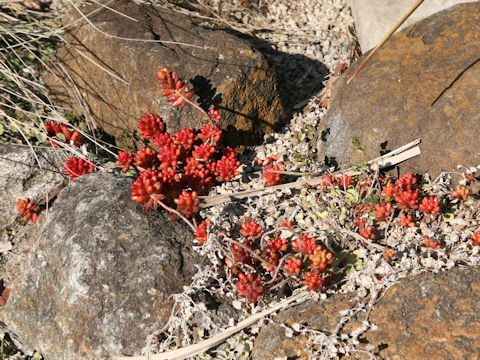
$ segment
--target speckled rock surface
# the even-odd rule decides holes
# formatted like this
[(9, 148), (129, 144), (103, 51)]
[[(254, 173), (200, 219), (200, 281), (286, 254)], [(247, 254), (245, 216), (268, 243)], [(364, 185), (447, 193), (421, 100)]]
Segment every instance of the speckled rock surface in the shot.
[[(184, 126), (199, 128), (204, 123), (195, 109), (188, 105), (180, 111), (171, 107), (166, 101), (158, 84), (155, 71), (166, 66), (192, 85), (198, 95), (195, 99), (200, 105), (215, 106), (222, 111), (222, 128), (226, 130), (226, 140), (229, 145), (250, 144), (261, 141), (263, 134), (277, 130), (286, 121), (286, 114), (277, 89), (277, 77), (275, 72), (267, 63), (264, 57), (245, 41), (224, 31), (210, 30), (195, 26), (190, 18), (178, 13), (122, 0), (110, 5), (116, 10), (136, 20), (132, 20), (107, 9), (101, 9), (88, 17), (91, 23), (81, 22), (70, 27), (66, 39), (76, 48), (124, 81), (109, 75), (70, 47), (65, 47), (58, 52), (58, 57), (83, 95), (90, 112), (107, 132), (117, 137), (125, 131), (129, 133), (137, 129), (137, 121), (144, 113), (157, 112), (167, 122), (167, 131), (178, 131)], [(48, 73), (45, 80), (57, 101), (71, 103), (78, 112), (82, 111), (71, 98), (65, 98), (65, 88)], [(68, 23), (80, 18), (77, 10), (72, 10), (65, 18)], [(99, 7), (95, 4), (81, 9), (86, 14)], [(119, 38), (146, 39), (148, 42), (123, 40)], [(166, 41), (163, 45), (155, 41), (160, 39)], [(167, 42), (179, 42), (184, 45), (171, 44)]]
[[(378, 157), (380, 153), (393, 150), (418, 138), (422, 139), (421, 149), (422, 155), (410, 160), (400, 166), (401, 172), (411, 171), (419, 173), (429, 172), (434, 177), (444, 170), (454, 171), (457, 165), (474, 166), (480, 164), (480, 154), (477, 149), (480, 142), (480, 94), (477, 87), (480, 82), (480, 2), (454, 6), (412, 25), (390, 39), (378, 52), (361, 72), (347, 86), (346, 81), (357, 68), (362, 59), (354, 65), (335, 83), (329, 105), (330, 109), (325, 120), (318, 130), (319, 136), (318, 147), (320, 159), (326, 157), (340, 164), (357, 164)], [(351, 147), (351, 139), (358, 136), (361, 145), (369, 148), (361, 153)]]
[[(380, 359), (410, 360), (419, 359), (476, 359), (480, 350), (478, 343), (480, 339), (480, 305), (476, 300), (480, 294), (478, 282), (480, 275), (480, 269), (469, 267), (453, 269), (436, 275), (428, 274), (403, 279), (387, 291), (385, 296), (378, 301), (370, 314), (369, 321), (379, 327), (376, 331), (369, 330), (365, 335), (363, 347), (375, 345), (374, 354)], [(296, 336), (289, 338), (285, 337), (285, 328), (278, 324), (286, 323), (289, 327), (296, 323), (307, 324), (312, 328), (328, 333), (333, 331), (341, 318), (339, 312), (351, 308), (354, 304), (350, 302), (353, 297), (347, 294), (334, 296), (322, 302), (308, 302), (280, 313), (273, 319), (276, 324), (271, 324), (262, 329), (256, 340), (252, 359), (257, 360), (286, 356), (308, 359), (305, 345), (307, 341), (306, 337)], [(360, 326), (365, 317), (365, 312), (360, 312), (358, 317), (344, 326), (342, 331), (352, 331)], [(368, 355), (354, 352), (348, 359), (369, 359)]]
[(1, 315), (1, 320), (23, 345), (25, 349), (36, 349), (47, 359), (106, 359), (115, 354), (131, 355), (138, 354), (145, 345), (146, 337), (165, 323), (169, 316), (172, 304), (167, 296), (181, 291), (195, 271), (195, 263), (200, 260), (191, 253), (191, 233), (184, 224), (168, 222), (165, 214), (143, 212), (140, 206), (129, 199), (131, 179), (106, 173), (85, 175), (70, 184), (59, 195), (47, 218), (36, 226), (30, 224), (29, 231), (19, 236), (29, 236), (35, 238), (28, 252), (22, 253), (22, 263), (10, 269), (15, 271), (10, 296)]
[(45, 202), (48, 196), (63, 184), (64, 178), (61, 172), (61, 161), (53, 149), (34, 149), (42, 168), (40, 169), (39, 165), (32, 151), (28, 146), (9, 145), (0, 145), (0, 187), (2, 190), (0, 196), (0, 234), (8, 227), (12, 225), (18, 217), (18, 214), (15, 205), (17, 201), (28, 197), (32, 202), (36, 203)]

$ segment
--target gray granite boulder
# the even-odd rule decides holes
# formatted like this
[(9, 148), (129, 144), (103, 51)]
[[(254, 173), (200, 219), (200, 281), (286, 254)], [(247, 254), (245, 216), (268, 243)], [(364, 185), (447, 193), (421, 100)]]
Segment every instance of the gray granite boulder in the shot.
[(53, 196), (57, 189), (63, 186), (65, 178), (61, 171), (63, 164), (58, 150), (52, 149), (43, 149), (35, 148), (35, 155), (28, 146), (9, 144), (7, 145), (0, 145), (0, 190), (0, 215), (0, 234), (9, 227), (13, 225), (18, 216), (16, 208), (16, 202), (27, 197), (34, 203), (43, 203)]
[(192, 237), (190, 229), (180, 222), (168, 222), (166, 213), (144, 212), (139, 205), (130, 200), (131, 179), (108, 173), (95, 173), (83, 176), (72, 182), (60, 193), (47, 217), (36, 225), (29, 224), (29, 230), (18, 236), (29, 239), (30, 247), (19, 254), (22, 262), (12, 260), (5, 265), (10, 273), (11, 293), (1, 314), (0, 320), (19, 341), (24, 349), (35, 349), (47, 359), (107, 359), (113, 354), (132, 355), (139, 354), (144, 346), (147, 336), (164, 325), (170, 314), (172, 303), (168, 296), (181, 291), (184, 285), (188, 284), (198, 262), (191, 249)]

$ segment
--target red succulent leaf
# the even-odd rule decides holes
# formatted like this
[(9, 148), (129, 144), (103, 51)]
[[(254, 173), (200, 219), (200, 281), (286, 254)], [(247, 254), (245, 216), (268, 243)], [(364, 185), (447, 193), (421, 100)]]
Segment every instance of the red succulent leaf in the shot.
[(422, 210), (427, 214), (437, 213), (441, 210), (440, 209), (439, 201), (437, 196), (432, 196), (434, 197), (424, 197), (419, 207)]
[(363, 238), (368, 239), (372, 239), (372, 241), (375, 237), (374, 231), (373, 227), (369, 225), (370, 226), (365, 227), (365, 228), (363, 227), (359, 229), (359, 233)]
[(23, 200), (20, 200), (16, 203), (17, 211), (19, 215), (23, 216), (22, 220), (26, 223), (30, 220), (34, 223), (36, 223), (38, 217), (38, 213), (36, 209), (37, 205), (32, 203), (31, 202), (29, 198), (27, 198)]
[(333, 186), (336, 182), (335, 178), (333, 176), (327, 175), (323, 177), (322, 176), (322, 181), (321, 186), (327, 188), (329, 188)]
[(472, 237), (473, 242), (472, 243), (473, 246), (480, 246), (480, 231), (477, 231)]
[(165, 145), (165, 146), (161, 148), (159, 153), (158, 153), (157, 157), (160, 162), (160, 168), (169, 168), (167, 167), (176, 168), (178, 165), (178, 160), (181, 154), (181, 152), (180, 148), (176, 145)]
[(261, 278), (255, 273), (250, 273), (247, 275), (240, 273), (238, 275), (239, 281), (235, 285), (237, 289), (238, 295), (246, 298), (248, 304), (257, 302), (261, 300), (263, 292), (263, 287), (259, 284), (261, 284)]
[(165, 67), (161, 70), (157, 70), (156, 74), (158, 79), (160, 83), (160, 87), (164, 90), (162, 95), (167, 97), (167, 101), (171, 103), (173, 107), (177, 107), (181, 108), (186, 105), (185, 99), (190, 100), (193, 96), (195, 91), (189, 90), (186, 83), (178, 77), (175, 71), (169, 71), (167, 67)]
[(127, 150), (123, 151), (119, 151), (116, 163), (118, 166), (122, 166), (122, 172), (125, 173), (129, 170), (131, 165), (133, 161), (133, 153), (130, 151)]
[(195, 145), (194, 149), (192, 152), (193, 157), (197, 159), (197, 160), (208, 161), (212, 155), (215, 151), (215, 147), (214, 147), (207, 143), (204, 143), (200, 145)]
[(68, 158), (63, 167), (63, 172), (70, 176), (71, 179), (74, 180), (78, 177), (90, 173), (95, 172), (96, 170), (95, 166), (90, 162), (81, 158), (73, 157)]
[(400, 218), (397, 222), (397, 225), (402, 226), (409, 227), (413, 227), (415, 226), (414, 219), (413, 215), (410, 215), (406, 216), (402, 211), (400, 214)]
[(144, 208), (146, 211), (152, 207), (156, 210), (158, 205), (158, 201), (162, 201), (167, 197), (163, 194), (164, 186), (162, 180), (162, 176), (161, 172), (157, 170), (147, 169), (146, 171), (142, 172), (135, 182), (132, 184), (131, 188), (132, 192), (131, 199), (139, 203), (145, 203)]
[[(283, 162), (278, 161), (279, 157), (268, 157), (263, 163), (263, 176), (265, 180), (265, 187), (273, 186), (279, 184), (279, 183), (283, 176), (283, 174), (278, 173), (269, 171), (284, 171), (285, 167), (283, 166)], [(275, 164), (274, 165), (273, 161), (277, 161)]]
[[(80, 133), (76, 130), (71, 131), (66, 124), (59, 124), (52, 119), (44, 124), (45, 130), (47, 131), (47, 135), (52, 138), (61, 133), (65, 138), (67, 143), (70, 143), (76, 146), (80, 146), (84, 143), (80, 136)], [(48, 143), (56, 148), (60, 146), (58, 143), (49, 140)]]
[(308, 254), (310, 255), (317, 249), (316, 238), (310, 238), (308, 233), (302, 233), (299, 238), (293, 241), (292, 242), (292, 250), (295, 252), (303, 254)]
[(424, 236), (424, 242), (421, 247), (425, 247), (437, 250), (441, 248), (441, 246), (438, 241), (434, 240), (427, 236)]
[(399, 205), (398, 207), (401, 209), (414, 209), (418, 208), (419, 195), (419, 191), (418, 189), (414, 191), (411, 189), (407, 189), (409, 190), (399, 190), (398, 194), (395, 196), (395, 200)]
[(275, 237), (274, 239), (267, 241), (267, 244), (268, 248), (278, 251), (286, 251), (288, 248), (288, 243), (287, 239), (282, 238), (278, 237)]
[(392, 214), (392, 203), (390, 202), (384, 203), (386, 202), (381, 202), (377, 204), (375, 204), (375, 216), (377, 221), (386, 221)]
[(451, 196), (459, 201), (466, 201), (471, 193), (471, 189), (468, 189), (464, 186), (458, 186), (455, 190), (451, 190), (450, 192)]
[(387, 185), (383, 186), (381, 195), (388, 198), (387, 200), (389, 201), (395, 199), (395, 198), (400, 190), (400, 186), (396, 185), (394, 185), (389, 179)]
[(245, 222), (241, 224), (241, 227), (240, 234), (244, 236), (251, 237), (258, 237), (261, 233), (263, 230), (262, 226), (258, 224), (253, 220), (249, 221), (251, 222)]
[(152, 140), (153, 144), (161, 148), (166, 145), (170, 145), (172, 143), (172, 139), (170, 135), (166, 132), (158, 134), (156, 134)]
[(268, 247), (264, 249), (262, 253), (263, 257), (269, 263), (263, 262), (262, 261), (261, 266), (265, 269), (270, 272), (274, 272), (277, 268), (270, 265), (271, 264), (277, 266), (280, 258), (279, 251), (273, 248)]
[(300, 258), (296, 257), (291, 257), (293, 258), (288, 259), (285, 265), (284, 264), (284, 269), (288, 271), (290, 277), (291, 276), (295, 274), (299, 274), (302, 270), (301, 268), (302, 264), (302, 260)]
[(354, 181), (352, 176), (348, 175), (342, 175), (336, 178), (337, 183), (340, 188), (345, 189), (353, 185)]
[[(236, 262), (251, 265), (253, 264), (253, 261), (249, 252), (241, 246), (235, 243), (232, 247), (232, 252), (234, 256)], [(253, 243), (249, 240), (244, 241), (244, 245), (248, 248), (252, 249), (253, 245)]]
[(418, 181), (418, 177), (414, 174), (410, 172), (405, 174), (401, 177), (397, 179), (396, 184), (397, 185), (403, 190), (413, 189), (417, 185)]
[(285, 219), (280, 222), (279, 227), (289, 227), (287, 228), (293, 229), (293, 225), (291, 221), (287, 219)]
[(135, 160), (135, 164), (136, 166), (141, 168), (144, 170), (151, 168), (156, 164), (157, 158), (157, 153), (156, 153), (149, 147), (145, 147), (145, 148), (138, 150), (134, 159)]
[(212, 109), (209, 110), (208, 114), (211, 119), (217, 122), (221, 120), (221, 114), (220, 116), (219, 111), (212, 108)]
[(387, 262), (396, 256), (396, 251), (393, 249), (388, 248), (390, 247), (385, 246), (383, 252), (384, 257)]
[(196, 232), (195, 230), (194, 235), (199, 245), (203, 245), (207, 240), (207, 228), (213, 223), (209, 220), (203, 220), (198, 226)]
[(177, 210), (186, 217), (189, 218), (195, 213), (199, 213), (199, 207), (200, 199), (199, 199), (196, 191), (189, 192), (184, 189), (182, 192), (174, 201), (177, 206)]
[(365, 221), (366, 221), (365, 218), (355, 218), (354, 221), (355, 226), (359, 227), (360, 228), (364, 227), (366, 226)]
[(45, 130), (46, 128), (47, 134), (48, 136), (53, 137), (57, 134), (62, 132), (62, 130), (60, 124), (59, 124), (53, 120), (50, 120), (44, 124)]
[(332, 264), (334, 259), (333, 254), (325, 249), (323, 249), (321, 245), (317, 245), (315, 249), (312, 254), (308, 256), (309, 260), (312, 262), (309, 267), (310, 269), (315, 270), (321, 273), (325, 272), (328, 265)]
[(186, 150), (190, 150), (192, 147), (196, 139), (196, 136), (193, 129), (185, 127), (184, 126), (181, 130), (176, 133), (173, 142), (175, 145), (183, 147)]
[(319, 291), (321, 290), (326, 279), (321, 277), (319, 273), (310, 272), (306, 272), (304, 276), (303, 284), (308, 287), (309, 292), (310, 291)]
[(165, 129), (165, 125), (160, 117), (161, 116), (152, 113), (146, 114), (141, 117), (138, 121), (138, 128), (140, 129), (140, 133), (146, 140), (151, 139), (163, 134)]
[(209, 123), (205, 124), (200, 130), (198, 137), (201, 141), (205, 143), (209, 143), (214, 146), (217, 146), (221, 140), (222, 132), (218, 125)]
[(215, 163), (210, 163), (209, 166), (212, 172), (216, 177), (217, 181), (230, 181), (233, 176), (239, 175), (239, 172), (235, 170), (240, 166), (241, 162), (237, 160), (237, 154), (228, 146), (224, 151), (222, 158)]

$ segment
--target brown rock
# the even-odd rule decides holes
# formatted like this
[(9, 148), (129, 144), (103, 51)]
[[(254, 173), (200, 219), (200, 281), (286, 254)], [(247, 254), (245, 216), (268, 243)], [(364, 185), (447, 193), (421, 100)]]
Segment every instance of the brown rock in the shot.
[[(404, 279), (389, 289), (384, 296), (376, 303), (368, 320), (379, 327), (376, 331), (369, 330), (364, 334), (360, 348), (370, 345), (375, 345), (375, 354), (379, 359), (412, 360), (437, 359), (477, 359), (480, 352), (480, 313), (477, 299), (480, 294), (478, 282), (480, 275), (480, 268), (457, 268), (438, 274), (425, 274)], [(268, 359), (284, 356), (308, 359), (306, 348), (307, 338), (298, 336), (286, 338), (285, 329), (277, 324), (284, 323), (291, 326), (295, 323), (305, 324), (326, 333), (332, 332), (341, 318), (339, 312), (351, 308), (353, 295), (337, 295), (321, 302), (308, 302), (280, 313), (274, 320), (275, 324), (271, 324), (262, 329), (255, 342), (253, 356), (253, 360)], [(345, 325), (342, 331), (348, 333), (360, 326), (366, 315), (362, 311), (359, 316)], [(356, 353), (344, 358), (357, 359), (370, 359), (366, 354)]]
[[(422, 154), (400, 166), (401, 172), (413, 171), (419, 173), (429, 172), (434, 177), (444, 170), (453, 171), (459, 163), (465, 166), (476, 166), (480, 164), (480, 153), (478, 149), (480, 142), (480, 2), (475, 2), (455, 6), (431, 16), (409, 27), (392, 37), (372, 58), (363, 70), (347, 85), (346, 81), (357, 68), (363, 58), (355, 64), (335, 83), (326, 120), (318, 130), (319, 135), (317, 146), (321, 160), (325, 157), (342, 165), (360, 163), (378, 157), (380, 152), (397, 148), (418, 138), (422, 139), (421, 148)], [(351, 147), (351, 140), (358, 136), (361, 145), (369, 148), (361, 153)]]
[[(263, 56), (246, 42), (224, 31), (199, 28), (186, 16), (147, 5), (138, 5), (130, 1), (121, 0), (109, 5), (114, 9), (136, 20), (131, 19), (97, 5), (83, 7), (81, 11), (85, 14), (97, 9), (95, 13), (88, 16), (89, 22), (83, 21), (77, 10), (72, 10), (65, 18), (70, 25), (65, 39), (71, 44), (62, 48), (57, 55), (59, 61), (73, 79), (74, 84), (67, 80), (65, 75), (57, 71), (58, 78), (67, 84), (66, 88), (51, 74), (45, 74), (45, 80), (56, 100), (74, 107), (78, 113), (82, 110), (75, 101), (75, 86), (79, 89), (91, 114), (108, 133), (118, 137), (124, 132), (130, 133), (137, 129), (137, 121), (144, 113), (157, 112), (166, 122), (168, 132), (176, 131), (185, 126), (199, 128), (204, 122), (196, 110), (189, 106), (179, 110), (172, 108), (166, 101), (158, 84), (155, 71), (166, 66), (192, 85), (199, 96), (193, 99), (203, 106), (215, 105), (222, 113), (222, 128), (226, 130), (227, 143), (234, 146), (240, 144), (250, 145), (262, 138), (263, 134), (276, 130), (287, 117), (278, 93), (276, 73), (267, 63)], [(148, 42), (128, 40), (124, 39), (144, 39)], [(100, 68), (108, 69), (113, 76)], [(156, 40), (167, 41), (160, 44)]]

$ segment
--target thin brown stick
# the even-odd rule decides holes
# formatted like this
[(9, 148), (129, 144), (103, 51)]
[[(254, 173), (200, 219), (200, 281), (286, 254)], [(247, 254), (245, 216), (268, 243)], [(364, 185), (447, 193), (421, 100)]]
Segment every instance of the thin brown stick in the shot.
[[(235, 326), (228, 328), (224, 332), (214, 336), (209, 339), (201, 341), (195, 344), (178, 349), (150, 356), (152, 360), (177, 360), (184, 359), (198, 355), (219, 344), (237, 332), (256, 323), (259, 320), (274, 312), (286, 307), (291, 303), (295, 301), (301, 302), (309, 298), (309, 291), (304, 290), (296, 294), (263, 311), (255, 314), (242, 321)], [(145, 360), (146, 356), (114, 356), (113, 360)]]
[(362, 70), (370, 59), (377, 51), (394, 33), (406, 20), (423, 2), (425, 0), (417, 0), (412, 6), (402, 17), (390, 30), (380, 42), (370, 53), (363, 61), (357, 69), (347, 81), (346, 84), (349, 84), (354, 77)]
[[(316, 177), (310, 179), (283, 184), (257, 189), (248, 190), (231, 194), (220, 195), (211, 197), (205, 196), (200, 196), (201, 202), (199, 207), (204, 208), (238, 200), (257, 195), (264, 191), (272, 192), (285, 189), (298, 189), (307, 186), (315, 186), (320, 185), (325, 182), (324, 175)], [(382, 168), (394, 165), (398, 163), (420, 154), (420, 148), (416, 145), (420, 142), (420, 138), (416, 140), (380, 157), (366, 163), (372, 165), (376, 168)], [(350, 168), (349, 170), (343, 171), (338, 171), (332, 174), (333, 176), (337, 177), (346, 175), (353, 176), (360, 174), (360, 172)]]
[(360, 235), (351, 231), (343, 229), (340, 229), (340, 232), (352, 237), (359, 241), (364, 242), (372, 247), (373, 247), (381, 251), (383, 251), (385, 247), (385, 245), (382, 245), (374, 243), (364, 238)]
[(264, 263), (271, 267), (276, 269), (278, 267), (277, 266), (264, 259), (258, 255), (251, 249), (249, 248), (245, 245), (235, 240), (226, 238), (228, 239), (225, 239), (230, 242), (239, 246), (246, 251), (253, 257), (262, 263)]
[(142, 39), (130, 38), (122, 37), (107, 33), (103, 31), (93, 24), (83, 12), (74, 4), (72, 0), (69, 1), (74, 8), (81, 16), (85, 20), (97, 31), (102, 34), (108, 37), (128, 41), (153, 42), (167, 44), (172, 44), (182, 46), (192, 47), (200, 49), (205, 49), (205, 47), (186, 43), (171, 41), (158, 40), (146, 39)]
[(206, 117), (209, 121), (210, 117), (207, 112), (198, 105), (189, 99), (185, 97), (182, 93), (177, 90), (175, 90), (175, 93), (179, 96), (187, 103), (194, 107), (197, 110), (205, 117)]
[(273, 283), (276, 279), (280, 270), (283, 269), (283, 265), (286, 260), (292, 257), (292, 254), (286, 254), (281, 258), (272, 278), (272, 279), (264, 283), (264, 285), (269, 285)]
[(276, 173), (286, 175), (297, 176), (301, 177), (306, 176), (310, 176), (313, 174), (308, 172), (304, 173), (292, 171), (278, 170), (265, 170), (264, 173)]
[(320, 185), (324, 181), (323, 177), (316, 177), (311, 179), (284, 184), (277, 185), (268, 187), (263, 187), (259, 189), (255, 189), (239, 192), (232, 194), (221, 195), (212, 197), (208, 197), (206, 196), (200, 197), (201, 201), (199, 207), (204, 208), (221, 204), (227, 202), (238, 200), (252, 196), (258, 195), (261, 192), (265, 191), (272, 192), (277, 190), (288, 189), (296, 189), (301, 188), (308, 185), (313, 186)]
[(195, 226), (184, 216), (179, 212), (172, 208), (168, 206), (164, 203), (162, 201), (156, 200), (157, 204), (158, 204), (166, 210), (171, 213), (174, 214), (183, 220), (186, 224), (190, 226), (191, 230), (192, 229), (194, 233), (196, 230)]

